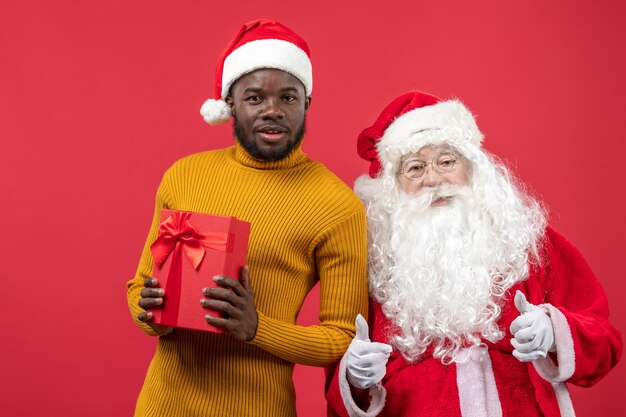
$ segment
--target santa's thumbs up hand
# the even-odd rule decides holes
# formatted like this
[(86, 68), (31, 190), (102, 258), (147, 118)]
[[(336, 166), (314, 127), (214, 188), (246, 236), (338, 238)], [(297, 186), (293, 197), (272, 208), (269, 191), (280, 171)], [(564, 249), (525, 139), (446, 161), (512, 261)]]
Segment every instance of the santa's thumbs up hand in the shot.
[(517, 359), (523, 362), (527, 362), (546, 357), (548, 352), (552, 350), (554, 346), (554, 333), (550, 317), (540, 308), (528, 302), (525, 295), (521, 292), (517, 290), (514, 300), (516, 308), (521, 314), (511, 323), (510, 330), (513, 336), (511, 343), (514, 349), (512, 353)]
[(387, 344), (375, 342), (370, 342), (368, 325), (365, 319), (359, 314), (356, 319), (356, 334), (345, 355), (347, 374), (348, 381), (355, 387), (364, 389), (369, 388), (380, 382), (386, 373), (386, 364), (392, 350), (391, 346)]
[(369, 330), (368, 323), (360, 313), (355, 320), (356, 334), (354, 339), (357, 340), (368, 342), (370, 341), (369, 336)]
[(518, 311), (522, 314), (529, 312), (535, 307), (536, 308), (537, 307), (533, 305), (527, 301), (525, 294), (518, 290), (515, 295), (514, 299), (514, 303)]

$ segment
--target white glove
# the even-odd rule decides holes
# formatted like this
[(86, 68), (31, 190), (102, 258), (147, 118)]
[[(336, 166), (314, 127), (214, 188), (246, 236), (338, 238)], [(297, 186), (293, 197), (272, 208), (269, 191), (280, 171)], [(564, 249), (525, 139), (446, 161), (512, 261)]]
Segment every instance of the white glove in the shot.
[(513, 355), (522, 362), (528, 362), (547, 357), (548, 352), (553, 350), (554, 346), (554, 333), (551, 320), (545, 312), (540, 308), (528, 302), (524, 294), (518, 290), (515, 295), (514, 302), (517, 310), (522, 314), (514, 320), (509, 328), (514, 338), (510, 341), (514, 348)]
[(368, 325), (365, 319), (359, 314), (356, 319), (356, 334), (347, 351), (345, 357), (347, 373), (347, 377), (350, 384), (358, 388), (365, 389), (370, 388), (380, 382), (386, 373), (386, 363), (392, 351), (392, 347), (387, 344), (375, 342), (370, 342)]

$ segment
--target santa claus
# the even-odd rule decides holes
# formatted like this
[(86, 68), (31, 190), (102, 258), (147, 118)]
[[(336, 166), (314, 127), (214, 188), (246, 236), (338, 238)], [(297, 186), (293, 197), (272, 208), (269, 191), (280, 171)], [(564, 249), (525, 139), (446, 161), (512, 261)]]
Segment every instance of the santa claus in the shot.
[(357, 318), (357, 335), (326, 386), (330, 416), (516, 416), (575, 416), (566, 383), (589, 387), (606, 375), (619, 359), (622, 349), (621, 334), (609, 323), (606, 295), (582, 256), (570, 242), (547, 224), (543, 206), (518, 185), (505, 166), (480, 147), (483, 137), (468, 109), (458, 100), (445, 100), (415, 90), (398, 97), (385, 109), (373, 125), (362, 132), (358, 139), (359, 155), (371, 162), (369, 175), (358, 178), (354, 189), (367, 207), (369, 242), (370, 327), (362, 317)]

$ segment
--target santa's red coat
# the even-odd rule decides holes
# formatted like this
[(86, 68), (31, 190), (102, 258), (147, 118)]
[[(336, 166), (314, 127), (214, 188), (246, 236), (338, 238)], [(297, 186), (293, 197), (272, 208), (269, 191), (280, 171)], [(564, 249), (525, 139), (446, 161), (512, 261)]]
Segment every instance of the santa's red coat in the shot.
[[(502, 315), (497, 325), (508, 335), (496, 343), (487, 342), (486, 360), (477, 360), (479, 372), (461, 374), (462, 365), (444, 365), (429, 355), (410, 365), (396, 350), (390, 357), (382, 384), (387, 398), (382, 400), (380, 392), (370, 398), (352, 398), (346, 391), (345, 367), (339, 365), (328, 373), (326, 392), (329, 416), (368, 416), (376, 413), (363, 411), (355, 406), (355, 402), (367, 410), (369, 404), (373, 409), (382, 406), (381, 416), (417, 416), (422, 417), (435, 416), (458, 417), (502, 415), (506, 417), (555, 416), (569, 416), (573, 414), (566, 383), (587, 387), (592, 386), (607, 374), (619, 360), (622, 350), (622, 340), (619, 331), (610, 324), (606, 295), (587, 263), (576, 248), (553, 228), (547, 227), (541, 266), (533, 269), (527, 279), (511, 288), (502, 307)], [(516, 290), (521, 290), (532, 304), (541, 305), (551, 317), (555, 334), (556, 353), (551, 353), (548, 358), (526, 363), (518, 361), (512, 354), (509, 326), (519, 314), (512, 301)], [(388, 335), (397, 331), (383, 313), (379, 304), (373, 300), (370, 309), (370, 337), (372, 341), (388, 343)], [(495, 382), (490, 400), (489, 381)], [(478, 376), (468, 381), (468, 376)]]

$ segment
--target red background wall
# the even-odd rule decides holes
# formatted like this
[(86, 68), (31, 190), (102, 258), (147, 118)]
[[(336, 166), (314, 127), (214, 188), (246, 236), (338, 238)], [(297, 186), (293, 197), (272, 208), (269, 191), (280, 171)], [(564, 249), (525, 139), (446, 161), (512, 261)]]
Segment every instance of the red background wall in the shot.
[[(367, 167), (355, 154), (355, 137), (391, 99), (408, 89), (417, 88), (445, 97), (459, 96), (477, 115), (488, 149), (504, 158), (550, 205), (552, 222), (581, 248), (608, 293), (614, 324), (625, 330), (624, 279), (624, 146), (626, 81), (625, 2), (616, 1), (529, 1), (525, 2), (401, 1), (265, 2), (161, 1), (48, 1), (20, 0), (0, 4), (0, 362), (0, 416), (93, 416), (130, 415), (157, 340), (144, 335), (130, 320), (125, 299), (125, 282), (133, 275), (149, 225), (156, 187), (164, 170), (181, 155), (231, 145), (230, 127), (207, 127), (197, 112), (212, 90), (213, 67), (218, 54), (242, 22), (258, 17), (276, 18), (295, 29), (308, 41), (313, 53), (315, 87), (304, 150), (326, 164), (350, 185)], [(623, 408), (620, 396), (626, 379), (624, 364), (590, 390), (572, 389), (579, 416), (618, 415)], [(296, 375), (300, 416), (323, 416), (322, 371), (299, 366)], [(302, 313), (303, 323), (315, 322), (315, 294)]]

